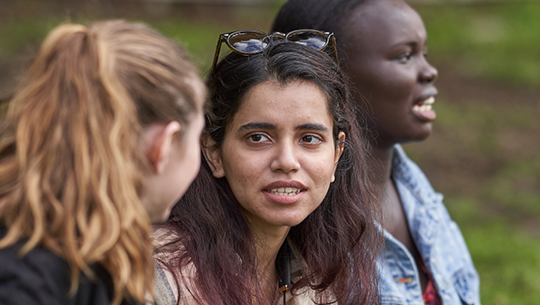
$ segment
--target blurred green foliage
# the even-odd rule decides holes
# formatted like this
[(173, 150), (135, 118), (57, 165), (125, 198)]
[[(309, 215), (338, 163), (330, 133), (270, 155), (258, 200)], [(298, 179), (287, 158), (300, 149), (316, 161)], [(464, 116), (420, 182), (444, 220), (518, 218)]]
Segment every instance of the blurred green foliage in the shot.
[[(148, 24), (161, 33), (181, 43), (188, 51), (192, 59), (201, 70), (204, 75), (210, 67), (216, 47), (216, 44), (218, 40), (219, 34), (229, 31), (221, 24), (207, 21), (195, 22), (181, 22), (170, 20), (149, 21)], [(227, 51), (226, 47), (222, 50)]]
[[(431, 56), (457, 66), (467, 75), (480, 77), (490, 80), (506, 81), (519, 84), (540, 85), (540, 19), (540, 2), (516, 2), (510, 1), (506, 3), (475, 5), (438, 4), (434, 5), (414, 5), (422, 16), (428, 30)], [(203, 70), (208, 68), (208, 57), (212, 56), (217, 34), (238, 29), (229, 25), (210, 20), (189, 20), (170, 17), (143, 20), (165, 34), (183, 43), (194, 56), (196, 62)], [(43, 16), (39, 18), (28, 18), (0, 24), (0, 56), (10, 56), (33, 46), (44, 37), (49, 30), (59, 23), (68, 20), (57, 16)], [(253, 8), (238, 8), (233, 13), (232, 19), (236, 20), (235, 24), (264, 24), (259, 30), (268, 30), (272, 16), (278, 9), (279, 1), (268, 7), (266, 13), (254, 12)], [(70, 21), (78, 22), (92, 20), (91, 16), (81, 20), (74, 19)]]
[(467, 74), (493, 80), (508, 81), (519, 84), (540, 85), (540, 30), (540, 2), (520, 2), (508, 1), (503, 3), (491, 3), (464, 5), (448, 5), (450, 4), (415, 6), (423, 18), (428, 30), (430, 52), (436, 53), (438, 57), (450, 63), (457, 65)]
[(4, 23), (0, 27), (0, 56), (5, 57), (10, 57), (29, 49), (34, 49), (37, 44), (45, 37), (49, 30), (56, 26), (64, 20), (62, 20), (54, 16), (44, 16), (39, 18), (23, 18), (13, 22)]
[(469, 248), (481, 277), (481, 298), (483, 304), (503, 305), (526, 304), (538, 304), (539, 300), (538, 291), (540, 291), (540, 243), (536, 240), (517, 232), (502, 220), (494, 220), (488, 223), (484, 223), (474, 226), (461, 226), (463, 233), (467, 238)]

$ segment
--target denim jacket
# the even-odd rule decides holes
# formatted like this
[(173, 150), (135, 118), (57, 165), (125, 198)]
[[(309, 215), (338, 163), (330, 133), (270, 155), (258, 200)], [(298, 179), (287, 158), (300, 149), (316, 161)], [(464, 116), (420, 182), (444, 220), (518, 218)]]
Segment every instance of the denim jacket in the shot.
[[(407, 157), (401, 146), (397, 145), (394, 152), (392, 175), (402, 202), (404, 211), (412, 237), (422, 257), (426, 267), (431, 274), (438, 293), (443, 305), (480, 304), (479, 291), (479, 278), (462, 235), (457, 225), (450, 217), (442, 201), (443, 196), (435, 192), (424, 174), (416, 164)], [(413, 257), (406, 247), (389, 233), (384, 230), (385, 242), (385, 256), (379, 260), (380, 290), (383, 305), (424, 305), (417, 267)]]

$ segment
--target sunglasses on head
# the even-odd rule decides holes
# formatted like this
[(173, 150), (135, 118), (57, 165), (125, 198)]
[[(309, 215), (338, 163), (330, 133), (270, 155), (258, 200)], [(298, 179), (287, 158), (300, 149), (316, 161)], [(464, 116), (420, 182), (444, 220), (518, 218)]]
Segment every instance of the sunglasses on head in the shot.
[(270, 42), (274, 38), (282, 39), (286, 41), (297, 43), (311, 47), (317, 50), (324, 50), (331, 41), (334, 52), (334, 58), (339, 65), (337, 54), (334, 35), (333, 33), (326, 32), (310, 29), (294, 30), (286, 34), (278, 32), (267, 34), (263, 32), (253, 30), (241, 31), (237, 31), (229, 33), (221, 34), (217, 45), (213, 62), (209, 75), (213, 75), (218, 59), (222, 43), (225, 42), (231, 50), (241, 55), (248, 56), (260, 53), (269, 46)]

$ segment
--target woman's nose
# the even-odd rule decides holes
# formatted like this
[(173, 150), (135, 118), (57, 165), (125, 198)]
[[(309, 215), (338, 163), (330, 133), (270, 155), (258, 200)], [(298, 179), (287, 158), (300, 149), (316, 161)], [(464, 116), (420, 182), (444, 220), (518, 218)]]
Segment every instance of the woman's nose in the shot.
[(278, 145), (276, 147), (273, 158), (270, 165), (272, 171), (276, 172), (277, 171), (282, 171), (286, 173), (293, 171), (298, 171), (300, 168), (300, 164), (298, 159), (297, 150), (293, 144), (285, 142)]
[(436, 68), (430, 64), (429, 63), (425, 58), (423, 61), (422, 69), (419, 72), (419, 81), (423, 83), (432, 83), (436, 80), (438, 76), (438, 72)]

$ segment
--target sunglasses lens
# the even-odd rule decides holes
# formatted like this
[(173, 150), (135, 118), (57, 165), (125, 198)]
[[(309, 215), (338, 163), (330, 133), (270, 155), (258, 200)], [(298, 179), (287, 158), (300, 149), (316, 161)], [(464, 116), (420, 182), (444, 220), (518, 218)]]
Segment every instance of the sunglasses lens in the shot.
[(261, 33), (262, 34), (256, 33), (239, 33), (239, 34), (229, 37), (229, 41), (232, 47), (237, 51), (247, 54), (255, 54), (265, 49), (268, 45), (268, 40), (266, 35)]
[(323, 33), (317, 32), (296, 32), (291, 34), (286, 37), (288, 41), (294, 42), (314, 48), (318, 50), (324, 49), (327, 43), (327, 38)]

